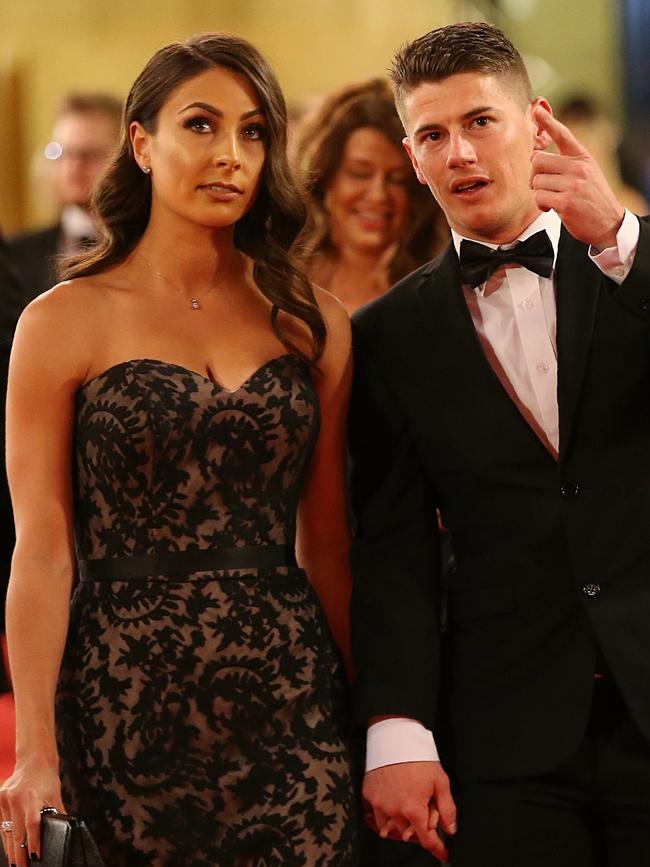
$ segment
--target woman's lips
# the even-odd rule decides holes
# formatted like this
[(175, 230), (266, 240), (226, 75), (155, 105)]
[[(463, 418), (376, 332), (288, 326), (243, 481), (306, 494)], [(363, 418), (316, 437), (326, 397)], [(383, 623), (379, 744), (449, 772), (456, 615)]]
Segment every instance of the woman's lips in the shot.
[(224, 202), (231, 201), (237, 198), (243, 194), (243, 190), (237, 186), (233, 184), (218, 182), (200, 185), (199, 189), (205, 192), (212, 200)]
[(354, 215), (361, 226), (369, 230), (384, 230), (389, 224), (392, 217), (388, 214), (381, 214), (356, 211)]

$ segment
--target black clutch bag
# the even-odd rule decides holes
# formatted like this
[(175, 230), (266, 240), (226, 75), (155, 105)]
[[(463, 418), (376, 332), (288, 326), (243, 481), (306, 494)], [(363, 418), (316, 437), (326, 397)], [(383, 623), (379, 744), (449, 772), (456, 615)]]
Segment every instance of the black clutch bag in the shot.
[[(43, 867), (105, 867), (96, 845), (88, 829), (83, 821), (56, 811), (51, 808), (46, 808), (42, 811), (41, 828), (41, 859), (37, 863)], [(0, 865), (7, 865), (6, 855), (0, 848)]]

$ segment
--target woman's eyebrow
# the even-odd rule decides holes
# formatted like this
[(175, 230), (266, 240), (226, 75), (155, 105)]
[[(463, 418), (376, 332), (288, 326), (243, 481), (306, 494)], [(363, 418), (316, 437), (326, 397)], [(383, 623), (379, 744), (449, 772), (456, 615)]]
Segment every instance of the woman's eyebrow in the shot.
[[(179, 110), (179, 114), (193, 108), (200, 108), (218, 117), (223, 117), (223, 112), (211, 104), (200, 101), (191, 103)], [(255, 108), (242, 114), (240, 119), (244, 120), (259, 114), (265, 114), (261, 108)]]

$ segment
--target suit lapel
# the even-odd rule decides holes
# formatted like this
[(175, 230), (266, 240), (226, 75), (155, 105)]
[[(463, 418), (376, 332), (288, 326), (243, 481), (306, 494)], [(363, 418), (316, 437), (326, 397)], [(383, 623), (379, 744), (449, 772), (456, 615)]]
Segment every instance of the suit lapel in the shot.
[(512, 423), (521, 424), (550, 460), (554, 459), (510, 396), (486, 357), (462, 291), (458, 259), (451, 243), (446, 251), (422, 272), (422, 279), (417, 289), (423, 319), (434, 339), (429, 354), (435, 353), (438, 362), (432, 369), (444, 370), (444, 375), (454, 380), (459, 378), (461, 370), (469, 379), (485, 413), (493, 414), (497, 411)]
[(560, 239), (556, 272), (557, 322), (558, 390), (560, 434), (560, 461), (566, 454), (581, 387), (585, 372), (603, 278), (599, 268), (589, 260), (586, 246), (576, 240), (563, 227)]

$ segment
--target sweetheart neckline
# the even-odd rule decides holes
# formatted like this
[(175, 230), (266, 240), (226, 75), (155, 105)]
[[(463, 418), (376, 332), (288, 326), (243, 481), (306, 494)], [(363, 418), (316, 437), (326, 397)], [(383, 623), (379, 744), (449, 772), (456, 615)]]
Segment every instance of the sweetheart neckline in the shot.
[(258, 376), (265, 369), (273, 364), (291, 358), (304, 364), (308, 363), (296, 355), (287, 352), (280, 355), (271, 357), (260, 365), (238, 386), (232, 390), (228, 389), (217, 380), (183, 365), (168, 361), (146, 357), (126, 359), (110, 366), (98, 374), (87, 380), (79, 386), (78, 391), (84, 391), (88, 386), (105, 377), (117, 369), (131, 365), (136, 365), (142, 363), (157, 364), (177, 369), (200, 379), (222, 392), (231, 396), (242, 390)]

